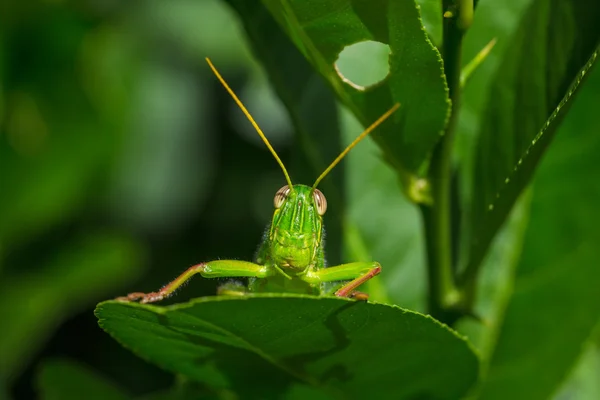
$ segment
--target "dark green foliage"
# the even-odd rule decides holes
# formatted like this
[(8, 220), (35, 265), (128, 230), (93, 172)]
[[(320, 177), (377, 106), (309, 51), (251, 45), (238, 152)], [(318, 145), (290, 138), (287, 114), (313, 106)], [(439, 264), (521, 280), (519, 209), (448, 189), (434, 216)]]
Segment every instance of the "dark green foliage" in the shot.
[[(380, 1), (375, 5), (370, 1), (265, 1), (267, 7), (318, 72), (324, 76), (340, 99), (355, 115), (363, 125), (367, 126), (395, 103), (400, 103), (401, 107), (390, 123), (385, 124), (372, 136), (381, 146), (385, 159), (400, 173), (416, 173), (421, 169), (433, 147), (442, 134), (448, 116), (449, 104), (440, 55), (429, 41), (420, 21), (416, 5), (411, 1), (394, 2)], [(390, 46), (389, 77), (383, 82), (365, 91), (359, 91), (343, 83), (333, 66), (345, 46), (372, 39)]]

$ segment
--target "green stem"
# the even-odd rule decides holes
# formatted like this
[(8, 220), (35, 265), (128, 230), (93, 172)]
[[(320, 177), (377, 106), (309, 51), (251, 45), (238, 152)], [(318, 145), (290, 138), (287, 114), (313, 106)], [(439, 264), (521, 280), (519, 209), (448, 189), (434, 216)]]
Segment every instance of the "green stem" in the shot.
[(473, 13), (473, 0), (443, 0), (444, 21), (443, 32), (443, 47), (442, 51), (444, 66), (452, 107), (445, 135), (435, 147), (432, 156), (429, 177), (433, 204), (421, 206), (425, 230), (428, 265), (428, 283), (429, 293), (428, 306), (430, 314), (441, 321), (451, 324), (460, 316), (456, 307), (459, 300), (458, 292), (456, 288), (452, 262), (451, 215), (451, 181), (453, 170), (452, 152), (456, 128), (456, 122), (459, 110), (461, 89), (460, 84), (462, 41), (464, 33), (470, 24)]

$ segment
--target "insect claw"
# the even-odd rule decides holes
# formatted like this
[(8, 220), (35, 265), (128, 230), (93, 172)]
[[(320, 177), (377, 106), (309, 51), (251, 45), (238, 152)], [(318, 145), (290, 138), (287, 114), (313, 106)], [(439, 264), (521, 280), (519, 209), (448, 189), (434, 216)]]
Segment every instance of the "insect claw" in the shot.
[(144, 304), (158, 301), (162, 300), (164, 296), (161, 294), (157, 292), (147, 293), (141, 300), (140, 303)]
[(142, 298), (146, 296), (146, 294), (141, 292), (134, 292), (127, 295), (128, 296), (123, 296), (115, 298), (114, 300), (122, 302), (128, 302), (135, 301)]
[(162, 300), (164, 297), (164, 295), (157, 292), (152, 292), (147, 294), (140, 292), (135, 292), (129, 294), (125, 296), (118, 297), (113, 300), (123, 302), (129, 302), (138, 301), (143, 304)]
[(358, 291), (354, 291), (347, 297), (360, 301), (367, 301), (369, 297), (370, 296), (366, 293)]

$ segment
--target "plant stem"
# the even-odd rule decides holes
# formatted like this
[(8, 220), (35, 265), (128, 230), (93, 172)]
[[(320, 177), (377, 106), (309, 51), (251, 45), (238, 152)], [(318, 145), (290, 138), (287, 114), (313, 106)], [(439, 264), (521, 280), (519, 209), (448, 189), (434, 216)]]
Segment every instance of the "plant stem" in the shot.
[(451, 112), (445, 134), (433, 151), (430, 168), (429, 177), (433, 204), (421, 206), (425, 230), (428, 265), (428, 285), (429, 291), (428, 306), (430, 314), (441, 321), (451, 324), (460, 316), (456, 308), (459, 298), (455, 283), (452, 261), (451, 218), (451, 181), (453, 170), (453, 162), (452, 158), (457, 116), (459, 111), (461, 90), (460, 83), (462, 41), (464, 33), (471, 23), (473, 12), (473, 0), (443, 0), (444, 19), (443, 24), (443, 45), (442, 54), (444, 62), (444, 69), (452, 105)]

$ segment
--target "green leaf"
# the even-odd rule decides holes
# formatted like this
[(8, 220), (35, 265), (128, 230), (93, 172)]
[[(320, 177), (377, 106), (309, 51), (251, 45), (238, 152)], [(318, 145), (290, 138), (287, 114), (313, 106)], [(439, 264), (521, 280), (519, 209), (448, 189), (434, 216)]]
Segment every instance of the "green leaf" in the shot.
[[(418, 10), (413, 1), (392, 1), (380, 0), (374, 5), (372, 1), (347, 1), (302, 0), (282, 1), (264, 0), (265, 4), (296, 45), (319, 73), (323, 76), (344, 104), (352, 111), (363, 126), (368, 126), (398, 101), (402, 106), (393, 116), (374, 132), (372, 137), (380, 146), (386, 160), (405, 178), (404, 172), (418, 173), (425, 164), (428, 156), (444, 130), (450, 107), (440, 55), (428, 39), (421, 22)], [(335, 63), (341, 51), (346, 47), (362, 41), (375, 41), (390, 45), (389, 72), (388, 78), (376, 85), (365, 88), (357, 88), (345, 82), (335, 69)], [(372, 72), (368, 65), (363, 68), (366, 74)]]
[(122, 399), (125, 400), (131, 398), (113, 384), (88, 368), (69, 360), (54, 359), (44, 362), (40, 370), (37, 383), (40, 399), (45, 400), (74, 400), (83, 398), (93, 400), (118, 400)]
[(584, 400), (595, 400), (600, 398), (600, 382), (598, 379), (598, 371), (600, 371), (600, 346), (596, 343), (591, 343), (587, 344), (585, 349), (571, 375), (554, 397), (554, 400), (567, 400), (571, 399)]
[(85, 308), (96, 299), (101, 298), (112, 291), (118, 286), (130, 281), (139, 274), (141, 264), (139, 246), (129, 238), (104, 234), (94, 234), (66, 244), (64, 248), (56, 249), (56, 254), (45, 264), (33, 270), (23, 268), (26, 272), (4, 276), (0, 282), (0, 318), (6, 326), (11, 326), (0, 337), (0, 378), (14, 379), (30, 358), (66, 317)]
[(443, 13), (442, 8), (442, 3), (438, 0), (416, 0), (416, 2), (419, 6), (423, 25), (426, 30), (431, 41), (439, 48), (442, 43), (442, 17)]
[[(243, 394), (248, 392), (247, 390), (238, 394), (230, 390), (225, 389), (217, 390), (212, 390), (204, 384), (196, 381), (193, 381), (179, 375), (178, 381), (174, 387), (164, 391), (156, 392), (135, 399), (140, 400), (218, 400), (235, 400), (241, 398), (248, 398)], [(317, 388), (297, 383), (292, 385), (285, 396), (285, 400), (302, 400), (306, 399), (317, 400), (332, 400), (333, 398)]]
[(597, 244), (600, 240), (599, 211), (600, 194), (597, 183), (600, 166), (597, 161), (600, 150), (600, 137), (597, 133), (597, 105), (600, 98), (600, 70), (595, 68), (574, 103), (571, 113), (566, 117), (554, 144), (545, 157), (535, 177), (529, 227), (525, 239), (522, 258), (518, 268), (513, 293), (507, 308), (480, 398), (487, 399), (526, 398), (531, 400), (546, 399), (554, 392), (572, 369), (600, 317), (600, 292), (597, 284), (600, 278), (597, 260), (600, 256)]
[[(484, 0), (477, 6), (475, 18), (472, 25), (464, 37), (463, 46), (463, 70), (491, 40), (496, 39), (495, 45), (490, 53), (471, 75), (461, 94), (461, 105), (457, 122), (456, 148), (456, 158), (460, 161), (459, 166), (461, 175), (465, 177), (460, 181), (461, 205), (463, 212), (462, 226), (471, 227), (471, 221), (466, 210), (470, 210), (474, 191), (472, 175), (474, 176), (476, 143), (485, 117), (491, 88), (494, 84), (494, 78), (499, 72), (503, 58), (512, 49), (511, 42), (528, 7), (534, 0), (507, 0), (500, 2), (492, 0)], [(461, 238), (461, 247), (470, 245), (465, 239)]]
[(392, 306), (332, 298), (318, 298), (307, 296), (262, 294), (241, 298), (215, 297), (198, 299), (186, 304), (164, 307), (110, 301), (99, 304), (96, 311), (101, 327), (126, 347), (147, 360), (173, 372), (179, 373), (219, 389), (230, 389), (249, 397), (282, 397), (293, 383), (302, 383), (320, 388), (331, 394), (343, 394), (348, 398), (389, 398), (402, 399), (415, 397), (456, 399), (465, 393), (477, 378), (478, 362), (468, 343), (448, 328), (429, 317)]
[(556, 0), (539, 0), (533, 2), (526, 12), (497, 72), (494, 76), (487, 103), (485, 119), (480, 127), (479, 139), (475, 153), (473, 196), (471, 207), (471, 229), (470, 246), (467, 271), (475, 270), (485, 255), (492, 239), (508, 215), (519, 195), (529, 183), (543, 154), (551, 142), (560, 123), (596, 58), (595, 52), (600, 42), (600, 31), (594, 28), (600, 18), (600, 5), (582, 1), (564, 2)]
[(523, 249), (523, 243), (529, 220), (529, 215), (531, 204), (531, 191), (527, 191), (521, 197), (511, 212), (507, 221), (494, 240), (482, 265), (482, 271), (477, 282), (477, 295), (476, 302), (473, 306), (473, 313), (483, 320), (479, 321), (471, 318), (460, 319), (455, 327), (458, 332), (465, 335), (478, 351), (482, 360), (482, 370), (485, 370), (490, 355), (493, 351), (496, 343), (498, 332), (503, 323), (505, 310), (512, 295), (515, 274), (519, 264)]

